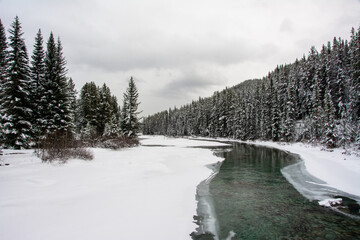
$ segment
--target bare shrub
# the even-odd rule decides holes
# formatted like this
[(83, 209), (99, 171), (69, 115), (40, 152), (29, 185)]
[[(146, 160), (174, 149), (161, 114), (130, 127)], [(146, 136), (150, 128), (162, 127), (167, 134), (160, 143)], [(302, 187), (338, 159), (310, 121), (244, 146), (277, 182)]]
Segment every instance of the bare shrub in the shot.
[(85, 148), (81, 141), (77, 141), (70, 138), (66, 133), (67, 132), (58, 131), (46, 135), (38, 144), (38, 147), (35, 152), (39, 158), (40, 158), (44, 161), (49, 162), (56, 160), (59, 160), (65, 162), (70, 158), (77, 158), (87, 160), (92, 160), (93, 156), (92, 152)]
[(126, 148), (131, 147), (138, 146), (139, 144), (139, 140), (135, 137), (123, 136), (119, 136), (121, 137), (109, 138), (104, 138), (98, 143), (98, 147), (114, 149)]

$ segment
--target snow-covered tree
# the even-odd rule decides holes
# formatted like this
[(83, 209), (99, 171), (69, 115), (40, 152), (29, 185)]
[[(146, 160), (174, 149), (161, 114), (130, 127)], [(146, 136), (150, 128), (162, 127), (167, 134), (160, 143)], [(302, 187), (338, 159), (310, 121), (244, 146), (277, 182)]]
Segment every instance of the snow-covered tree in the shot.
[(111, 93), (110, 89), (105, 85), (107, 84), (103, 84), (103, 85), (99, 90), (99, 103), (98, 122), (98, 130), (100, 135), (104, 135), (105, 126), (111, 122), (112, 118), (112, 108), (111, 103), (112, 105)]
[(349, 92), (350, 98), (349, 110), (351, 121), (353, 126), (353, 137), (356, 143), (360, 146), (360, 88), (360, 26), (357, 31), (353, 28), (351, 32), (351, 40), (349, 45), (350, 47), (349, 51), (350, 59), (350, 69), (351, 77), (350, 88)]
[(324, 114), (322, 106), (322, 103), (320, 99), (320, 94), (318, 81), (316, 78), (315, 83), (313, 89), (312, 103), (313, 103), (312, 107), (311, 118), (311, 140), (316, 142), (320, 141), (322, 137), (323, 127), (323, 120)]
[(71, 130), (71, 120), (70, 101), (68, 93), (68, 86), (66, 76), (66, 62), (62, 52), (62, 46), (59, 38), (56, 44), (52, 32), (47, 43), (47, 48), (45, 60), (45, 73), (44, 92), (43, 103), (47, 105), (46, 111), (43, 117), (44, 128), (46, 133), (57, 132), (69, 133)]
[[(90, 126), (93, 128), (97, 128), (98, 124), (99, 101), (99, 93), (98, 88), (94, 82), (89, 82), (91, 83), (86, 83), (82, 88), (80, 92), (79, 107), (79, 121), (80, 129), (90, 128)], [(94, 133), (94, 130), (90, 132)]]
[(33, 113), (31, 108), (30, 89), (29, 89), (32, 85), (30, 77), (29, 61), (22, 30), (20, 22), (18, 17), (16, 17), (9, 30), (10, 36), (9, 35), (10, 44), (9, 42), (10, 47), (8, 59), (8, 75), (2, 86), (2, 104), (1, 108), (4, 132), (4, 142), (7, 147), (22, 148), (28, 148), (31, 140), (31, 133), (32, 126), (31, 121)]
[(133, 77), (131, 77), (128, 87), (124, 95), (122, 112), (121, 121), (121, 127), (124, 134), (128, 136), (136, 136), (139, 130), (138, 107), (140, 103), (138, 101), (138, 96), (139, 96), (137, 88), (133, 79)]
[(73, 78), (69, 78), (67, 82), (67, 89), (69, 104), (69, 108), (71, 121), (71, 125), (72, 135), (75, 135), (76, 131), (77, 112), (78, 108), (77, 103), (77, 91), (75, 88), (75, 84), (72, 79)]
[(119, 136), (119, 135), (121, 131), (120, 123), (118, 117), (117, 118), (116, 114), (112, 114), (110, 121), (111, 122), (107, 122), (105, 126), (104, 133), (103, 135), (107, 137), (115, 137)]
[(31, 95), (32, 99), (32, 104), (34, 105), (33, 124), (33, 130), (36, 139), (42, 135), (44, 129), (43, 122), (44, 124), (43, 116), (47, 108), (46, 102), (42, 99), (45, 94), (44, 88), (45, 80), (45, 52), (43, 48), (43, 39), (40, 28), (36, 36), (35, 41), (33, 53), (31, 59), (31, 78), (33, 82), (33, 90)]
[(5, 30), (0, 18), (0, 82), (1, 86), (3, 85), (7, 76), (8, 64), (8, 53), (7, 48), (8, 48)]
[[(8, 53), (7, 48), (8, 48), (5, 30), (0, 18), (0, 108), (2, 105), (2, 100), (4, 96), (3, 87), (5, 83), (6, 79), (8, 75)], [(0, 112), (0, 147), (1, 147), (3, 140), (3, 134), (2, 116), (3, 112), (1, 110)]]
[(332, 102), (330, 92), (328, 87), (327, 87), (325, 92), (324, 105), (324, 115), (325, 117), (324, 122), (325, 122), (324, 126), (325, 130), (323, 143), (324, 142), (325, 143), (327, 147), (332, 148), (336, 147), (337, 143), (337, 138), (335, 120), (335, 111)]

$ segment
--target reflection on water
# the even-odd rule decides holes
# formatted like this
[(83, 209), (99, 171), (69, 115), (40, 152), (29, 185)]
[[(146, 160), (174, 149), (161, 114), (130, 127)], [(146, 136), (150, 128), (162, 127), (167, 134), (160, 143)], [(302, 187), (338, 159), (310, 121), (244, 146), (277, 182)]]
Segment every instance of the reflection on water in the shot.
[(210, 183), (210, 190), (215, 207), (215, 213), (217, 220), (217, 232), (219, 239), (226, 239), (231, 230), (237, 234), (231, 239), (349, 239), (360, 239), (360, 222), (326, 208), (318, 206), (317, 202), (312, 202), (303, 197), (281, 174), (281, 169), (297, 162), (296, 157), (280, 150), (235, 143), (232, 151), (222, 153), (225, 160), (222, 164), (219, 172)]

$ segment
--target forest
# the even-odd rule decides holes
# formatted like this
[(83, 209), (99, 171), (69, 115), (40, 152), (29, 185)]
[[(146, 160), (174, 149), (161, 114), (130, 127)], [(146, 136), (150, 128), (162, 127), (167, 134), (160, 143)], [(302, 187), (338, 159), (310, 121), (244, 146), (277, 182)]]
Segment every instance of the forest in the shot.
[(60, 38), (55, 39), (54, 34), (51, 32), (44, 50), (44, 41), (40, 28), (36, 36), (31, 59), (29, 59), (21, 25), (19, 18), (16, 16), (9, 30), (9, 36), (7, 41), (5, 29), (0, 18), (0, 134), (0, 147), (20, 149), (43, 146), (47, 139), (52, 139), (54, 145), (61, 145), (62, 140), (70, 147), (74, 140), (80, 140), (87, 145), (91, 145), (107, 140), (126, 136), (128, 138), (135, 137), (139, 128), (139, 120), (137, 116), (138, 100), (137, 86), (131, 76), (129, 86), (124, 95), (122, 108), (120, 108), (116, 97), (112, 95), (110, 89), (104, 84), (100, 87), (93, 82), (87, 83), (82, 87), (79, 97), (73, 80), (67, 76), (66, 62)]
[(326, 145), (330, 148), (339, 147), (347, 147), (354, 144), (360, 146), (360, 28), (356, 31), (353, 27), (349, 41), (337, 37), (322, 46), (320, 52), (312, 46), (308, 54), (290, 64), (279, 65), (264, 78), (244, 81), (235, 86), (216, 92), (210, 97), (199, 99), (179, 108), (175, 108), (160, 112), (145, 118), (143, 126), (143, 134), (157, 134), (173, 136), (197, 136), (222, 137), (246, 140), (267, 140), (289, 142), (299, 141)]

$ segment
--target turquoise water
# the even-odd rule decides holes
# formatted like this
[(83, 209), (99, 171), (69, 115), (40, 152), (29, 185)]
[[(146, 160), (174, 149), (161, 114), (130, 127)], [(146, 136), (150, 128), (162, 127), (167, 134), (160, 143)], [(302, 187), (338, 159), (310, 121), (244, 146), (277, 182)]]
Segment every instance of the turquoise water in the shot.
[(218, 173), (211, 181), (209, 185), (209, 191), (215, 208), (217, 236), (221, 239), (226, 239), (230, 231), (234, 231), (236, 234), (233, 240), (258, 239), (360, 239), (360, 221), (343, 215), (330, 209), (319, 206), (316, 201), (311, 202), (302, 196), (281, 174), (281, 169), (298, 161), (296, 157), (279, 150), (244, 144), (234, 143), (231, 151), (221, 153), (225, 160), (222, 164)]

